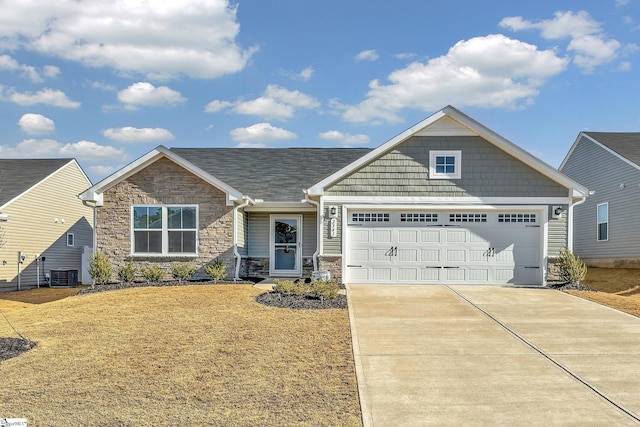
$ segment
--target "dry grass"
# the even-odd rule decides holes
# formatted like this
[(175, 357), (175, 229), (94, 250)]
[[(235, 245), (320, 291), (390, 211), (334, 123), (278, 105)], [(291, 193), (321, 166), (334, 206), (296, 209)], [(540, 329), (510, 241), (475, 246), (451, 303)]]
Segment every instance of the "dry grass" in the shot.
[(634, 315), (640, 317), (640, 269), (606, 268), (596, 268), (590, 267), (583, 284), (599, 292), (571, 291), (566, 292)]
[(9, 300), (22, 302), (30, 304), (40, 304), (54, 301), (77, 294), (81, 290), (86, 288), (89, 286), (79, 286), (75, 288), (55, 288), (43, 287), (20, 291), (8, 292), (0, 292), (0, 300)]
[[(261, 291), (245, 285), (195, 286), (132, 289), (80, 296), (11, 311), (7, 315), (15, 327), (38, 344), (37, 348), (0, 364), (0, 417), (27, 417), (30, 426), (88, 426), (204, 425), (265, 426), (298, 425), (361, 425), (347, 311), (343, 310), (296, 311), (262, 306), (253, 300)], [(13, 336), (9, 326), (0, 322), (0, 336)]]

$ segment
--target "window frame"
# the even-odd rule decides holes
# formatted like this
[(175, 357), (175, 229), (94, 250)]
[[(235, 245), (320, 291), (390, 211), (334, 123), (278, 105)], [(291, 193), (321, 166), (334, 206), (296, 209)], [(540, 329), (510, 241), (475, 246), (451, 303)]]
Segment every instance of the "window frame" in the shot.
[[(140, 257), (191, 257), (198, 256), (199, 252), (199, 205), (195, 204), (132, 204), (130, 211), (130, 255)], [(135, 231), (161, 231), (161, 252), (136, 252), (135, 249)], [(191, 231), (195, 232), (195, 252), (169, 252), (169, 231)], [(195, 208), (195, 228), (177, 228), (169, 227), (168, 208)], [(136, 208), (161, 208), (161, 228), (144, 228), (136, 229), (134, 213)]]
[[(431, 150), (429, 153), (429, 179), (461, 179), (462, 165), (461, 160), (462, 154), (462, 150)], [(441, 172), (437, 172), (436, 167), (438, 157), (454, 157), (454, 173)]]
[[(605, 241), (609, 241), (609, 222), (610, 224), (609, 215), (609, 203), (607, 202), (597, 204), (596, 209), (596, 237), (598, 242)], [(606, 213), (606, 217), (604, 221), (601, 220), (600, 215), (600, 207), (603, 206), (606, 208), (605, 213)], [(600, 227), (602, 224), (606, 224), (606, 235), (604, 239), (603, 239), (600, 231)]]
[(66, 236), (66, 246), (69, 247), (75, 247), (75, 234), (73, 233), (67, 233)]

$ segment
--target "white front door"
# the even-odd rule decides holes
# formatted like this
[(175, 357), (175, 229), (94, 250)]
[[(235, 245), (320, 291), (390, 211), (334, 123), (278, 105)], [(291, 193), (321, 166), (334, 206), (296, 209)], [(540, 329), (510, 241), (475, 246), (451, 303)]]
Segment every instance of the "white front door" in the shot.
[(270, 276), (301, 276), (302, 272), (302, 215), (271, 215), (270, 220)]

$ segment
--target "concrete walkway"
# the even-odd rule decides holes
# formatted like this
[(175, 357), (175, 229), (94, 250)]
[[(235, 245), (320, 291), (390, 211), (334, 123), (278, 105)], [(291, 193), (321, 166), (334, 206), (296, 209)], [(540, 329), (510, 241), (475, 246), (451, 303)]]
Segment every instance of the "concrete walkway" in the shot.
[(410, 286), (350, 285), (348, 291), (356, 368), (365, 426), (383, 426), (470, 425), (623, 426), (640, 425), (640, 319), (560, 292), (546, 289), (468, 286)]

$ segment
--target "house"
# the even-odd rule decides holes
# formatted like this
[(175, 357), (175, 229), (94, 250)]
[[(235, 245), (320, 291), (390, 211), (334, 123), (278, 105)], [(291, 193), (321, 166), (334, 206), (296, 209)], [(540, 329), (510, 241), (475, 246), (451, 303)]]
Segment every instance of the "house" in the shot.
[(586, 188), (449, 105), (373, 150), (337, 148), (300, 149), (167, 148), (160, 146), (82, 193), (81, 198), (97, 207), (97, 248), (117, 266), (129, 260), (144, 263), (194, 262), (198, 267), (216, 258), (224, 261), (233, 276), (307, 277), (312, 271), (329, 271), (332, 277), (343, 283), (400, 283), (545, 284), (557, 252), (570, 242), (572, 209), (588, 195)]
[(587, 265), (601, 267), (640, 267), (640, 228), (638, 224), (638, 214), (640, 207), (640, 133), (598, 132), (581, 132), (568, 152), (560, 167), (561, 171), (589, 188), (593, 193), (585, 202), (575, 208), (573, 249), (583, 259)]
[(26, 289), (47, 284), (47, 278), (51, 278), (50, 271), (54, 271), (55, 284), (60, 284), (57, 279), (70, 274), (74, 276), (81, 271), (84, 246), (93, 244), (92, 209), (83, 205), (77, 195), (91, 184), (75, 159), (0, 159), (0, 237), (0, 291)]

